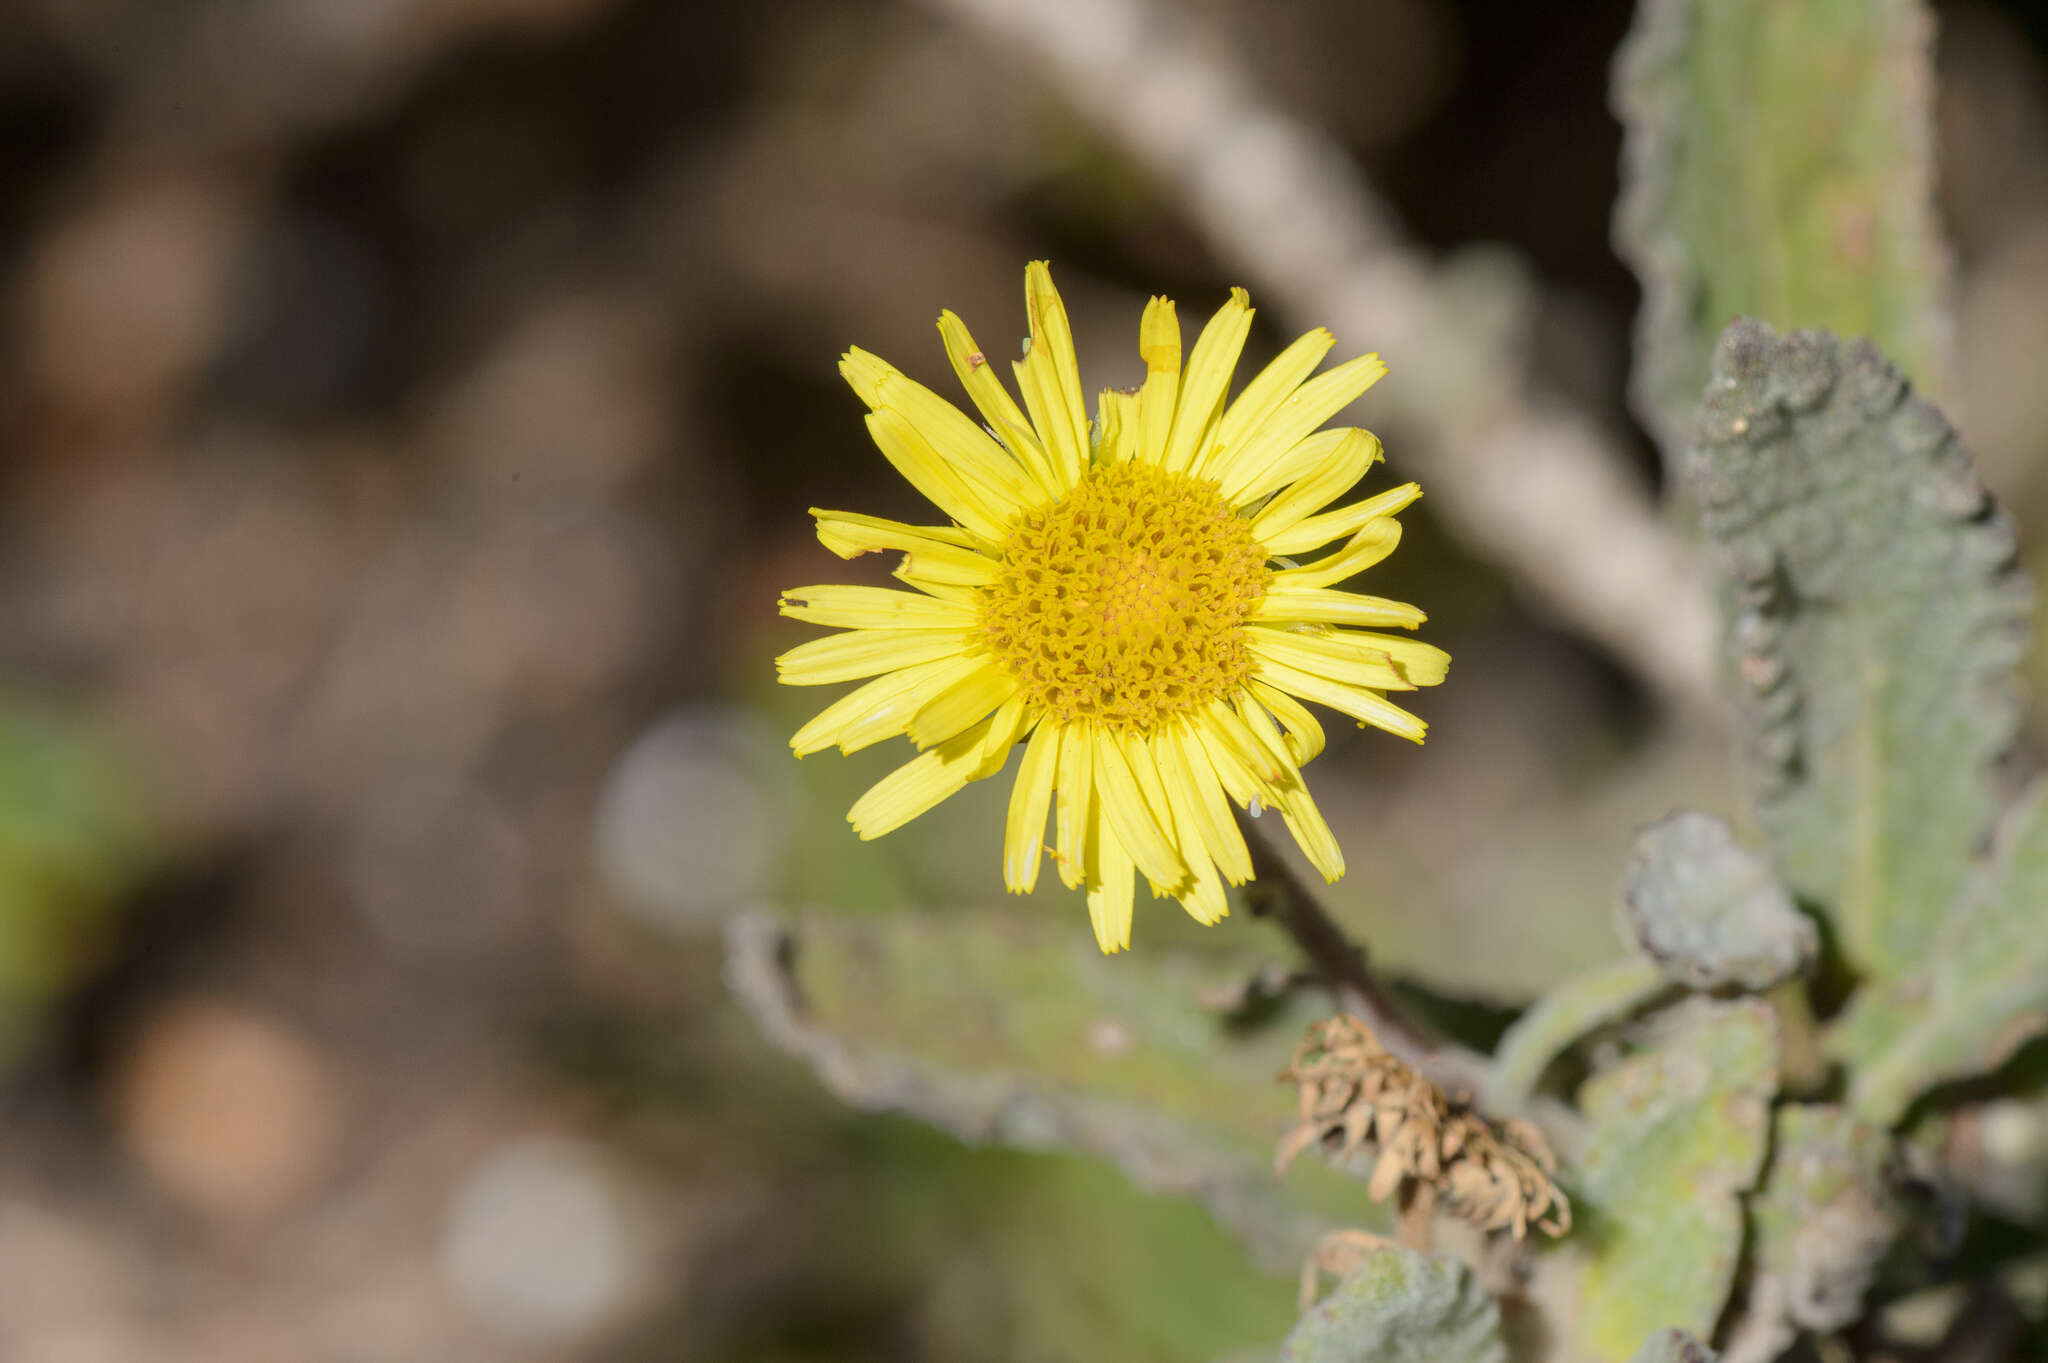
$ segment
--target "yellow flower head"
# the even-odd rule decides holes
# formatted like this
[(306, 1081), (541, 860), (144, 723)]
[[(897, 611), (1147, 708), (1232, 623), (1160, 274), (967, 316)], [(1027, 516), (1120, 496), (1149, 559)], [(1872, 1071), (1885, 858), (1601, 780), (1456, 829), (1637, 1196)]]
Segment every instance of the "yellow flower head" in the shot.
[[(1066, 312), (1042, 261), (1026, 269), (1030, 338), (1014, 369), (1025, 405), (1020, 410), (956, 315), (943, 312), (938, 325), (954, 369), (987, 427), (875, 356), (854, 348), (840, 370), (869, 408), (868, 428), (883, 454), (951, 523), (927, 527), (814, 508), (820, 540), (843, 558), (887, 549), (905, 554), (896, 574), (913, 592), (836, 584), (786, 592), (783, 614), (844, 630), (779, 657), (780, 680), (801, 686), (874, 678), (819, 713), (790, 740), (799, 757), (835, 745), (848, 753), (902, 732), (925, 751), (860, 797), (848, 818), (862, 839), (882, 836), (1001, 767), (1014, 744), (1026, 743), (1008, 811), (1003, 874), (1011, 892), (1031, 891), (1045, 850), (1068, 887), (1083, 887), (1103, 951), (1128, 947), (1136, 872), (1207, 924), (1228, 913), (1223, 885), (1251, 878), (1251, 859), (1230, 807), (1276, 810), (1326, 880), (1343, 874), (1342, 852), (1304, 785), (1300, 768), (1324, 748), (1323, 730), (1298, 697), (1419, 742), (1426, 726), (1386, 696), (1442, 681), (1449, 661), (1442, 649), (1374, 629), (1412, 629), (1426, 617), (1412, 605), (1333, 589), (1390, 554), (1400, 536), (1394, 515), (1421, 495), (1413, 483), (1328, 511), (1382, 455), (1378, 439), (1359, 429), (1318, 430), (1386, 372), (1375, 354), (1309, 377), (1334, 342), (1321, 328), (1298, 339), (1228, 403), (1227, 389), (1254, 314), (1238, 289), (1198, 337), (1185, 365), (1173, 303), (1154, 297), (1139, 324), (1146, 379), (1137, 392), (1104, 391), (1090, 425)], [(1340, 547), (1303, 566), (1289, 560), (1337, 541)]]

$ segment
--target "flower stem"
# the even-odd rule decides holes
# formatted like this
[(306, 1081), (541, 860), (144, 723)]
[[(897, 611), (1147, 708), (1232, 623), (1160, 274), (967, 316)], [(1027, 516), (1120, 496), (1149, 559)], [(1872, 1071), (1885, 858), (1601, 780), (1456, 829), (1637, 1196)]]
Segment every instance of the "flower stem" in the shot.
[(1489, 1064), (1484, 1057), (1443, 1039), (1404, 1009), (1397, 998), (1369, 969), (1364, 949), (1350, 940), (1266, 837), (1258, 821), (1240, 813), (1238, 819), (1250, 852), (1254, 875), (1243, 891), (1250, 913), (1276, 921), (1293, 939), (1335, 995), (1340, 1009), (1364, 1022), (1388, 1050), (1433, 1081), (1452, 1098), (1470, 1105), (1485, 1092)]

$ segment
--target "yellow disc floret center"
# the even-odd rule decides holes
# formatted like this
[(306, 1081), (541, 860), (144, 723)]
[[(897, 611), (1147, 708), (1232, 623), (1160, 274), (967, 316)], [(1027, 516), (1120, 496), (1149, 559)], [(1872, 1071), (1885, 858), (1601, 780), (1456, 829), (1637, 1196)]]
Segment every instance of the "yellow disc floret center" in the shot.
[(1264, 551), (1213, 483), (1140, 463), (1092, 466), (1064, 500), (1027, 514), (1001, 545), (999, 579), (981, 592), (981, 637), (989, 653), (1037, 701), (1065, 722), (1090, 721), (1146, 730), (1165, 717), (1203, 705), (1241, 684), (1252, 668), (1242, 625), (1265, 593), (1269, 574)]

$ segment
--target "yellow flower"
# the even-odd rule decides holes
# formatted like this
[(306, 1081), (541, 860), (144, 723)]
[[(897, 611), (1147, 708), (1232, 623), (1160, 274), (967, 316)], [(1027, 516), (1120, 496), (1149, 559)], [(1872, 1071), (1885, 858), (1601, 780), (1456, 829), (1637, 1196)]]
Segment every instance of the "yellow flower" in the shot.
[[(1249, 880), (1252, 862), (1230, 807), (1276, 811), (1326, 880), (1343, 874), (1343, 855), (1300, 775), (1325, 738), (1302, 698), (1419, 742), (1426, 726), (1386, 696), (1442, 681), (1449, 657), (1436, 647), (1374, 629), (1412, 629), (1426, 617), (1412, 605), (1333, 589), (1390, 554), (1400, 536), (1394, 515), (1421, 495), (1413, 482), (1329, 511), (1381, 456), (1379, 440), (1361, 429), (1318, 430), (1386, 372), (1375, 354), (1309, 377), (1335, 341), (1321, 328), (1298, 339), (1228, 403), (1226, 393), (1254, 313), (1239, 289), (1202, 331), (1184, 365), (1174, 304), (1152, 298), (1139, 325), (1146, 380), (1135, 392), (1105, 390), (1090, 426), (1068, 319), (1044, 262), (1026, 269), (1030, 336), (1015, 372), (1025, 405), (1021, 411), (959, 319), (948, 310), (938, 320), (948, 357), (987, 427), (873, 355), (850, 349), (840, 371), (871, 410), (866, 424), (885, 458), (950, 519), (945, 526), (914, 526), (852, 513), (814, 509), (820, 541), (842, 557), (901, 550), (897, 576), (915, 591), (834, 584), (786, 592), (783, 614), (848, 631), (797, 646), (777, 660), (781, 681), (802, 686), (875, 678), (826, 708), (790, 740), (798, 757), (835, 745), (848, 753), (902, 732), (925, 751), (862, 795), (848, 819), (864, 840), (889, 832), (1002, 767), (1014, 744), (1026, 743), (1007, 816), (1003, 876), (1012, 893), (1032, 890), (1046, 850), (1068, 887), (1083, 887), (1102, 950), (1128, 947), (1136, 872), (1205, 924), (1228, 913), (1223, 884)], [(1341, 547), (1305, 565), (1290, 560), (1341, 539)]]

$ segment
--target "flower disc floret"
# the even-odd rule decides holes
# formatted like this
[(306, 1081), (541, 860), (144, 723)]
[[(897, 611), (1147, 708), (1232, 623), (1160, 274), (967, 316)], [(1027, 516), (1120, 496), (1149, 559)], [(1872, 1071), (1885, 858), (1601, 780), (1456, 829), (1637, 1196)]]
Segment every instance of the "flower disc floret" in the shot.
[(1000, 546), (1000, 575), (981, 593), (981, 641), (1003, 671), (1020, 682), (1027, 696), (1066, 723), (1090, 721), (1121, 729), (1149, 730), (1169, 716), (1197, 709), (1239, 687), (1254, 668), (1243, 627), (1265, 594), (1270, 571), (1246, 519), (1237, 514), (1212, 483), (1138, 463), (1094, 467), (1060, 503), (1028, 514)]

